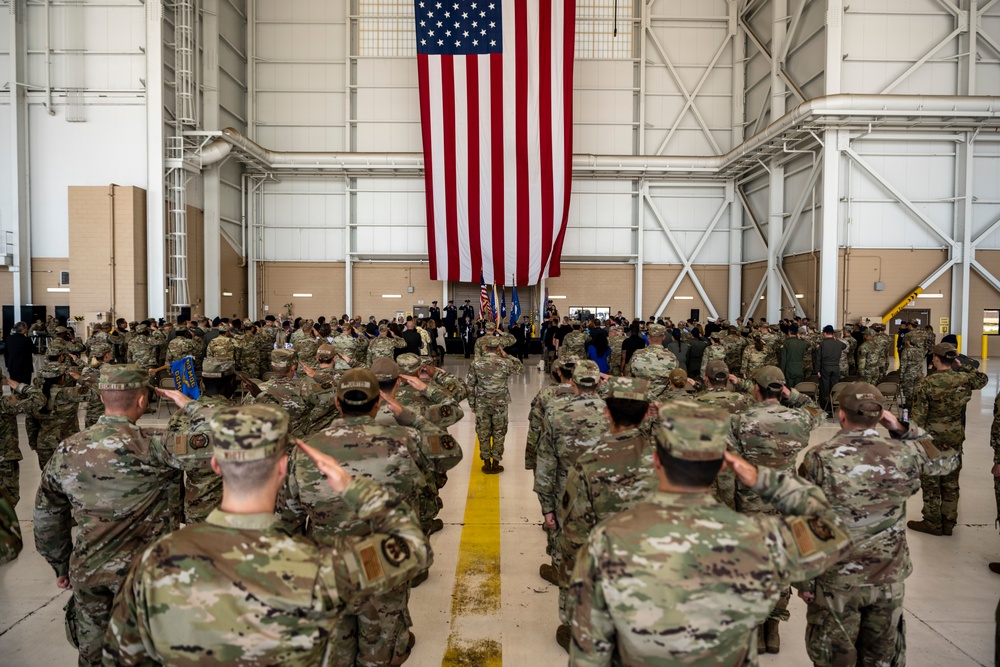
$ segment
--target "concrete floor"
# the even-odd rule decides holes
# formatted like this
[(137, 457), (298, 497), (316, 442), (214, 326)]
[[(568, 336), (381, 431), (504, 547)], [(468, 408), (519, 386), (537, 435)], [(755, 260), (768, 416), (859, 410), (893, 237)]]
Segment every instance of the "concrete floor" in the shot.
[[(537, 358), (527, 363), (524, 375), (513, 380), (505, 470), (499, 477), (501, 582), (500, 611), (494, 616), (452, 619), (452, 596), (470, 476), (482, 474), (473, 458), (474, 419), (470, 413), (450, 430), (465, 447), (466, 459), (453, 471), (443, 492), (445, 529), (431, 537), (436, 559), (428, 581), (413, 592), (410, 605), (417, 641), (408, 664), (420, 667), (442, 665), (450, 634), (493, 638), (502, 644), (503, 664), (527, 666), (565, 664), (566, 655), (553, 639), (557, 623), (557, 591), (538, 577), (538, 565), (545, 561), (545, 542), (530, 473), (522, 468), (529, 402), (546, 380), (537, 369)], [(994, 524), (996, 513), (989, 470), (992, 462), (989, 433), (1000, 371), (989, 373), (992, 381), (970, 402), (959, 523), (952, 538), (908, 535), (915, 571), (907, 582), (906, 616), (909, 665), (917, 667), (991, 665), (993, 661), (994, 615), (1000, 593), (1000, 576), (988, 572), (987, 563), (1000, 559), (1000, 542)], [(33, 497), (39, 477), (36, 460), (24, 444), (22, 431), (22, 499), (17, 508), (26, 540), (25, 550), (16, 562), (0, 568), (0, 665), (7, 667), (34, 667), (75, 664), (75, 654), (63, 635), (62, 608), (67, 595), (56, 590), (53, 572), (33, 548), (31, 513)], [(793, 597), (790, 622), (782, 624), (782, 653), (760, 657), (760, 664), (767, 667), (809, 665), (804, 647), (805, 605)], [(837, 428), (831, 423), (812, 434), (814, 443), (828, 438)], [(450, 359), (445, 366), (464, 377), (467, 361)], [(909, 504), (908, 518), (919, 518), (919, 497)]]

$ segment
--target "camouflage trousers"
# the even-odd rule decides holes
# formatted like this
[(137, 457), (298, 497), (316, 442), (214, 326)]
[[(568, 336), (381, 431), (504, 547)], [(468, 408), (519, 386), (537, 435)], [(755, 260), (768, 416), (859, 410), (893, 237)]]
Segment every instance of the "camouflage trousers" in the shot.
[(70, 600), (64, 608), (67, 638), (79, 652), (78, 666), (83, 667), (101, 665), (104, 636), (109, 624), (113, 603), (118, 587), (101, 586), (89, 588), (74, 588)]
[(20, 498), (19, 491), (19, 461), (15, 460), (0, 460), (0, 485), (10, 498), (15, 508)]
[(409, 598), (409, 582), (381, 595), (372, 597), (359, 604), (354, 614), (344, 614), (336, 620), (332, 634), (329, 667), (381, 667), (402, 663), (399, 659), (405, 657), (408, 638), (408, 630), (412, 623), (407, 607)]
[(960, 452), (958, 467), (952, 472), (942, 476), (933, 476), (921, 475), (921, 486), (923, 494), (923, 520), (935, 527), (953, 527), (957, 522), (957, 513), (960, 489), (959, 480), (962, 467), (962, 457)]
[(816, 667), (853, 667), (860, 665), (893, 667), (905, 665), (905, 630), (903, 614), (904, 583), (857, 587), (846, 591), (825, 589), (819, 584), (816, 589), (816, 599), (807, 606), (806, 651)]
[(475, 411), (476, 419), (476, 432), (480, 447), (480, 456), (483, 460), (491, 458), (497, 460), (502, 459), (504, 452), (504, 442), (508, 427), (508, 407), (506, 403), (486, 405), (479, 405)]

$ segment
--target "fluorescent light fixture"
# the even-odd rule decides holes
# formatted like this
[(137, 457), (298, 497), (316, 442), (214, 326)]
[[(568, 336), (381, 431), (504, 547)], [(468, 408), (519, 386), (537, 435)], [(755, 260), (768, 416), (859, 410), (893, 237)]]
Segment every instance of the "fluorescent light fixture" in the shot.
[(311, 293), (293, 293), (292, 296), (298, 298), (310, 298), (314, 295)]
[(66, 287), (49, 287), (46, 292), (53, 293), (66, 293), (70, 292), (70, 288)]
[(551, 300), (560, 299), (564, 299), (568, 298), (564, 295), (550, 295), (548, 298)]
[(692, 296), (675, 296), (674, 299), (677, 300), (692, 300), (695, 298)]
[(923, 298), (940, 299), (944, 298), (944, 295), (940, 293), (922, 293), (917, 295), (917, 298)]
[(800, 299), (804, 298), (804, 294), (796, 294), (794, 295), (796, 299)]
[(232, 297), (234, 293), (230, 292), (224, 292), (226, 291), (222, 292), (222, 296), (227, 297)]
[(391, 299), (397, 299), (402, 298), (402, 294), (381, 294), (382, 298)]
[(765, 297), (763, 296), (761, 296), (759, 300), (765, 300)]

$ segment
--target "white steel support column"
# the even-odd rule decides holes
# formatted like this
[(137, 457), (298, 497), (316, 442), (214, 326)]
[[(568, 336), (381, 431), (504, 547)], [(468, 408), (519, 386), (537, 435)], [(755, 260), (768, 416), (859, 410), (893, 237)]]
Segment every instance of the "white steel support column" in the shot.
[(645, 222), (645, 198), (644, 193), (647, 187), (646, 179), (639, 179), (636, 183), (637, 189), (636, 204), (638, 208), (636, 226), (636, 241), (635, 245), (636, 255), (635, 278), (634, 318), (639, 318), (643, 316), (643, 274)]
[[(221, 171), (222, 161), (202, 171), (204, 204), (204, 302), (201, 307), (204, 314), (221, 314)], [(203, 107), (201, 116), (203, 129), (214, 130), (219, 128), (219, 0), (202, 0), (202, 55)]]
[(824, 132), (823, 169), (823, 176), (820, 243), (817, 322), (819, 326), (831, 325), (836, 327), (843, 323), (839, 321), (838, 313), (839, 265), (840, 187), (842, 137), (846, 142), (846, 137), (834, 129)]
[(10, 48), (9, 61), (10, 65), (9, 76), (11, 129), (10, 138), (11, 179), (10, 186), (12, 211), (15, 219), (13, 227), (13, 254), (12, 271), (14, 275), (13, 295), (14, 319), (21, 320), (21, 306), (32, 303), (31, 268), (31, 235), (30, 212), (28, 108), (26, 91), (27, 73), (26, 0), (10, 0), (9, 38)]
[(843, 48), (842, 44), (844, 7), (843, 0), (827, 0), (826, 29), (826, 54), (825, 83), (825, 95), (840, 94), (842, 85), (841, 79), (842, 75)]
[[(346, 150), (351, 151), (357, 149), (353, 137), (351, 118), (356, 118), (352, 92), (357, 84), (353, 66), (352, 41), (353, 36), (352, 13), (352, 2), (344, 2), (344, 9), (344, 80), (349, 83), (344, 99), (344, 145)], [(355, 250), (353, 242), (354, 235), (352, 231), (355, 219), (352, 213), (357, 197), (357, 180), (345, 177), (344, 182), (345, 286), (345, 312), (352, 315), (353, 297), (353, 254)]]
[(354, 191), (357, 186), (357, 179), (344, 177), (344, 217), (345, 223), (344, 227), (345, 241), (345, 312), (353, 317), (353, 256), (355, 251), (352, 231), (355, 220), (352, 214)]
[(163, 0), (148, 0), (145, 4), (146, 42), (146, 91), (147, 217), (146, 225), (147, 243), (147, 316), (160, 317), (165, 314), (165, 261), (164, 228), (165, 208), (164, 185), (164, 133), (163, 90), (164, 86), (163, 65)]
[[(731, 201), (729, 213), (729, 260), (727, 318), (733, 321), (741, 315), (742, 281), (743, 273), (743, 209), (741, 197), (736, 196), (736, 181), (731, 179), (726, 185), (727, 198)], [(729, 31), (733, 35), (732, 42), (732, 116), (731, 146), (738, 146), (743, 142), (745, 129), (743, 123), (745, 116), (745, 82), (746, 36), (739, 22), (740, 0), (729, 0)]]
[[(768, 261), (767, 270), (766, 315), (768, 322), (776, 322), (781, 319), (782, 289), (781, 274), (782, 258), (780, 253), (781, 241), (784, 231), (784, 206), (785, 168), (775, 159), (770, 162), (769, 173)], [(773, 17), (771, 51), (771, 123), (777, 120), (785, 114), (786, 102), (786, 88), (783, 73), (783, 63), (780, 59), (780, 54), (784, 52), (788, 17), (788, 0), (775, 0), (772, 4)]]
[(969, 303), (971, 271), (974, 254), (971, 232), (973, 223), (974, 187), (974, 161), (975, 133), (968, 133), (967, 140), (956, 145), (956, 196), (954, 237), (958, 244), (953, 251), (953, 255), (958, 261), (952, 271), (951, 325), (950, 332), (962, 335), (959, 353), (966, 353), (968, 348)]

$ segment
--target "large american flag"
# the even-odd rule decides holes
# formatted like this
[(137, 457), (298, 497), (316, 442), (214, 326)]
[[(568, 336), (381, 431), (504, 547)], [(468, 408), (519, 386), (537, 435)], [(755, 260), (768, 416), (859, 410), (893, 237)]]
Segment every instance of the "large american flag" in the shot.
[(560, 275), (560, 256), (568, 212), (571, 180), (573, 67), (575, 0), (415, 0), (420, 98), (425, 169), (429, 258), (432, 279), (471, 282), (481, 273), (486, 283), (504, 283), (513, 275), (515, 285), (534, 285), (544, 277)]

